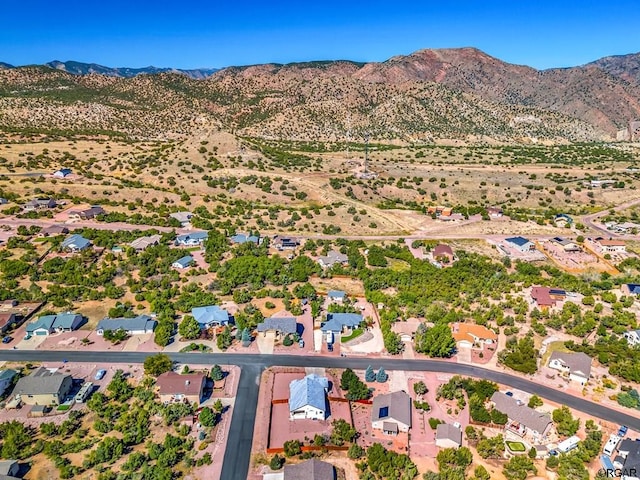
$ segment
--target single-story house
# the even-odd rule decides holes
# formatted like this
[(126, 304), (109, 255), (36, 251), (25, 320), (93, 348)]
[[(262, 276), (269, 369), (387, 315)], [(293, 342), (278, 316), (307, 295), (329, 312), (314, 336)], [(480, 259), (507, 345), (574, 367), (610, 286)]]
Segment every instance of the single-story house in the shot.
[(98, 216), (106, 213), (102, 207), (98, 206), (91, 206), (90, 208), (82, 210), (75, 210), (69, 212), (68, 217), (71, 220), (87, 220), (92, 219)]
[(6, 460), (0, 461), (0, 480), (10, 480), (17, 479), (19, 474), (20, 468), (18, 461), (10, 459), (11, 460)]
[(408, 432), (411, 427), (411, 399), (409, 395), (403, 391), (398, 391), (376, 396), (373, 400), (371, 417), (372, 429), (381, 430), (386, 434), (395, 435), (399, 432)]
[(17, 321), (16, 314), (12, 312), (4, 312), (0, 314), (0, 333), (4, 333), (10, 329)]
[(73, 234), (65, 239), (61, 244), (61, 250), (67, 250), (73, 252), (78, 252), (87, 249), (91, 244), (90, 240), (86, 239), (82, 235), (78, 234)]
[(555, 237), (551, 239), (551, 242), (556, 244), (562, 248), (566, 252), (577, 252), (581, 251), (581, 246), (576, 243), (568, 239), (561, 237)]
[(28, 405), (58, 405), (62, 403), (72, 389), (73, 381), (71, 375), (51, 371), (43, 367), (37, 367), (30, 375), (20, 378), (16, 384), (13, 392), (14, 396), (19, 395), (22, 402)]
[(497, 342), (498, 336), (494, 331), (484, 326), (470, 323), (460, 323), (458, 322), (451, 325), (452, 334), (458, 346), (463, 347), (474, 347), (474, 346), (482, 348), (484, 344), (493, 344)]
[(313, 458), (297, 464), (286, 464), (283, 469), (282, 474), (282, 479), (269, 479), (272, 480), (336, 480), (336, 474), (335, 469), (332, 464)]
[(597, 246), (601, 252), (606, 253), (622, 253), (626, 252), (626, 243), (622, 240), (611, 239), (606, 239), (602, 237), (598, 237), (592, 242)]
[(348, 334), (355, 328), (356, 328), (361, 324), (363, 319), (362, 315), (353, 313), (327, 313), (326, 318), (327, 320), (321, 326), (322, 333), (331, 332), (338, 334), (344, 333)]
[(577, 382), (581, 385), (584, 385), (589, 381), (590, 375), (592, 360), (589, 356), (582, 352), (574, 353), (554, 351), (550, 357), (548, 367), (563, 372), (568, 373), (570, 379)]
[(4, 394), (12, 383), (14, 378), (19, 373), (15, 370), (9, 369), (0, 370), (0, 396), (4, 395)]
[(452, 207), (436, 206), (431, 206), (427, 207), (427, 214), (430, 215), (434, 215), (434, 213), (437, 218), (444, 217), (448, 217), (452, 215), (453, 211)]
[(565, 227), (568, 225), (572, 225), (573, 223), (573, 219), (569, 215), (562, 213), (555, 215), (554, 220), (555, 225), (559, 227)]
[(502, 392), (495, 392), (491, 398), (494, 408), (507, 415), (508, 421), (504, 428), (520, 436), (531, 435), (536, 442), (542, 439), (549, 433), (553, 423), (551, 418), (548, 414), (539, 412), (529, 407), (522, 402)]
[(455, 260), (455, 256), (453, 250), (449, 245), (443, 244), (439, 244), (431, 251), (433, 260), (443, 263), (451, 263)]
[(57, 178), (65, 178), (72, 174), (72, 170), (69, 168), (61, 168), (53, 173), (53, 176)]
[(522, 252), (527, 252), (535, 250), (535, 244), (529, 240), (520, 236), (507, 238), (506, 237), (505, 242), (512, 248), (514, 248)]
[(327, 399), (326, 397), (329, 385), (327, 378), (319, 376), (314, 374), (310, 374), (301, 379), (290, 382), (289, 408), (290, 414), (290, 420), (303, 419), (308, 419), (325, 420), (327, 411)]
[(298, 247), (301, 243), (298, 238), (278, 235), (273, 238), (272, 244), (276, 249), (280, 251), (289, 249), (294, 249)]
[(531, 297), (538, 307), (544, 310), (555, 306), (558, 301), (563, 301), (566, 297), (566, 291), (559, 289), (553, 289), (548, 287), (534, 286), (531, 291)]
[(50, 225), (42, 230), (41, 233), (44, 236), (55, 236), (59, 235), (68, 234), (70, 230), (66, 227), (62, 225)]
[(640, 330), (630, 330), (632, 331), (625, 332), (624, 335), (629, 345), (632, 346), (640, 345)]
[(133, 318), (105, 318), (98, 323), (96, 331), (98, 335), (103, 335), (105, 331), (110, 331), (114, 332), (120, 330), (127, 332), (127, 334), (131, 335), (153, 333), (157, 325), (157, 321), (146, 315), (140, 315)]
[(262, 322), (257, 325), (257, 332), (263, 332), (274, 331), (278, 335), (285, 335), (289, 334), (292, 335), (297, 333), (297, 326), (296, 319), (292, 317), (270, 317), (272, 318), (267, 318)]
[(51, 208), (56, 208), (57, 204), (55, 200), (51, 198), (47, 198), (41, 199), (37, 198), (29, 201), (24, 205), (24, 210), (35, 210)]
[(618, 455), (614, 461), (614, 465), (622, 470), (623, 474), (621, 478), (624, 480), (636, 480), (640, 479), (640, 442), (633, 440), (630, 438), (624, 438), (618, 446)]
[(487, 209), (487, 213), (490, 217), (495, 218), (499, 218), (503, 216), (503, 212), (502, 208), (494, 206), (492, 207), (488, 207)]
[(180, 402), (199, 403), (202, 401), (204, 389), (206, 384), (206, 375), (202, 373), (178, 374), (172, 371), (168, 371), (158, 376), (156, 384), (160, 401), (169, 403), (174, 402)]
[(191, 314), (198, 323), (201, 328), (208, 328), (228, 325), (231, 321), (231, 317), (227, 311), (216, 305), (212, 305), (210, 306), (196, 307), (191, 310)]
[(132, 248), (137, 251), (145, 251), (148, 247), (158, 245), (161, 240), (161, 235), (155, 234), (157, 235), (146, 236), (138, 238), (132, 241), (129, 245)]
[(206, 241), (208, 237), (208, 233), (203, 231), (194, 232), (177, 236), (174, 243), (178, 246), (195, 246), (202, 245)]
[(42, 316), (27, 325), (26, 332), (29, 335), (33, 335), (37, 336), (48, 335), (55, 332), (65, 332), (77, 330), (83, 321), (83, 317), (79, 314), (68, 312), (58, 314)]
[(259, 236), (246, 234), (237, 234), (230, 237), (231, 242), (234, 244), (238, 244), (253, 243), (257, 245), (261, 244), (261, 239)]
[(194, 257), (188, 255), (183, 257), (182, 257), (172, 263), (172, 267), (178, 269), (185, 269), (191, 266), (194, 262)]
[(462, 444), (462, 432), (460, 428), (451, 424), (442, 423), (437, 425), (436, 434), (436, 446), (442, 448), (459, 448)]
[(329, 290), (327, 294), (327, 296), (330, 302), (335, 303), (343, 303), (347, 296), (346, 292), (342, 291), (334, 290)]
[(620, 288), (622, 293), (626, 295), (640, 295), (640, 284), (622, 284)]
[(169, 217), (172, 218), (176, 219), (180, 223), (182, 227), (185, 227), (189, 225), (193, 215), (191, 212), (186, 211), (182, 211), (180, 212), (175, 212), (170, 214)]
[(325, 256), (320, 256), (317, 260), (321, 267), (326, 268), (330, 268), (337, 264), (344, 265), (348, 263), (348, 256), (337, 251), (331, 251)]

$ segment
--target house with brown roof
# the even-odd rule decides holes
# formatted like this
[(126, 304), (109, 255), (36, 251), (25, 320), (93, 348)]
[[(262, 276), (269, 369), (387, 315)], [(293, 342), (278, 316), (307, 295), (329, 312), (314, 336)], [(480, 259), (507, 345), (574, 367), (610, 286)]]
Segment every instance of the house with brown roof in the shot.
[(432, 259), (442, 264), (449, 264), (454, 262), (455, 258), (454, 252), (450, 246), (445, 244), (439, 244), (431, 251)]
[(407, 432), (411, 427), (411, 398), (405, 391), (398, 391), (376, 396), (373, 400), (372, 411), (372, 429), (383, 430), (383, 434), (396, 435), (400, 432)]
[(102, 207), (98, 206), (91, 206), (90, 208), (82, 210), (74, 210), (69, 212), (68, 217), (71, 220), (87, 220), (92, 219), (98, 216), (106, 213)]
[(50, 236), (65, 235), (69, 233), (69, 229), (66, 227), (62, 225), (55, 225), (55, 224), (47, 227), (42, 230), (41, 233), (44, 236)]
[(482, 349), (485, 344), (493, 344), (497, 342), (498, 336), (494, 331), (484, 326), (470, 323), (460, 323), (458, 322), (451, 325), (452, 334), (456, 342), (459, 347), (476, 348)]
[(540, 309), (544, 310), (556, 306), (557, 302), (564, 300), (566, 297), (566, 292), (561, 289), (556, 289), (540, 286), (533, 286), (531, 292), (531, 298)]
[(171, 371), (161, 374), (157, 379), (156, 384), (160, 401), (164, 403), (181, 402), (200, 403), (202, 399), (207, 377), (204, 373), (194, 373), (181, 375)]
[(548, 364), (549, 368), (550, 368), (560, 371), (569, 375), (570, 380), (578, 382), (581, 385), (585, 385), (588, 381), (590, 376), (592, 361), (591, 357), (582, 352), (575, 353), (567, 352), (554, 351), (550, 357)]
[(502, 392), (496, 392), (492, 395), (491, 400), (495, 409), (507, 415), (508, 419), (505, 429), (510, 431), (522, 437), (529, 435), (537, 442), (543, 440), (549, 433), (553, 425), (552, 420), (549, 414), (539, 412), (527, 406), (521, 401), (509, 396)]
[(593, 240), (593, 244), (603, 253), (622, 253), (626, 252), (626, 244), (623, 240), (611, 239), (612, 238), (607, 239), (602, 237), (598, 237)]
[(503, 212), (502, 208), (496, 206), (492, 206), (487, 208), (487, 213), (490, 217), (495, 218), (499, 218), (503, 216)]

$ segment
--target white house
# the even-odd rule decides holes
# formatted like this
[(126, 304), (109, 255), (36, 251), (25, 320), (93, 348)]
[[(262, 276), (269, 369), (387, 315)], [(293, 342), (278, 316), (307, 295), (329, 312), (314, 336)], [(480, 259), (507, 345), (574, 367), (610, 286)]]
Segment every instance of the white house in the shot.
[(290, 391), (289, 402), (290, 420), (304, 419), (325, 420), (327, 412), (327, 401), (326, 396), (328, 389), (328, 379), (314, 374), (310, 374), (299, 380), (295, 380), (290, 383)]
[(548, 367), (569, 374), (570, 380), (577, 382), (581, 385), (584, 385), (588, 382), (590, 375), (592, 359), (583, 352), (573, 353), (554, 351), (549, 360)]
[(96, 331), (98, 335), (103, 335), (105, 331), (115, 331), (122, 330), (126, 332), (130, 335), (153, 333), (157, 324), (157, 322), (148, 315), (140, 315), (134, 318), (105, 318), (98, 323)]
[(177, 236), (175, 242), (176, 246), (195, 246), (202, 245), (206, 241), (208, 237), (208, 233), (203, 231), (198, 232), (194, 232)]
[(632, 346), (640, 345), (640, 330), (633, 330), (624, 333), (624, 337), (625, 337), (629, 345)]
[(622, 253), (626, 252), (626, 243), (622, 240), (610, 239), (606, 239), (602, 237), (598, 237), (592, 242), (597, 246), (601, 252), (606, 253)]
[(514, 248), (522, 252), (527, 252), (535, 250), (535, 244), (529, 240), (523, 237), (519, 236), (517, 237), (506, 238), (505, 241), (511, 248)]

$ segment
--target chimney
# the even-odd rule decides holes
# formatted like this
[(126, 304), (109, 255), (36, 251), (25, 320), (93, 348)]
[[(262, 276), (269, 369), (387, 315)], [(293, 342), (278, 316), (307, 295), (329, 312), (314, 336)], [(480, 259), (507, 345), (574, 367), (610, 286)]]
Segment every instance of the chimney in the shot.
[(190, 382), (189, 380), (185, 380), (185, 386), (187, 386), (191, 383)]

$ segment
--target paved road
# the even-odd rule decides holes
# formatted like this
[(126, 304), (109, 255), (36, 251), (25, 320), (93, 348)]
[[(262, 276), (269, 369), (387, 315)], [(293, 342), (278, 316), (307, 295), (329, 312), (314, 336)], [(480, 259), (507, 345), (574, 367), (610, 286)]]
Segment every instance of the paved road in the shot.
[(262, 369), (258, 364), (242, 367), (234, 408), (223, 461), (221, 480), (246, 480), (250, 465), (251, 451), (258, 399), (260, 376)]

